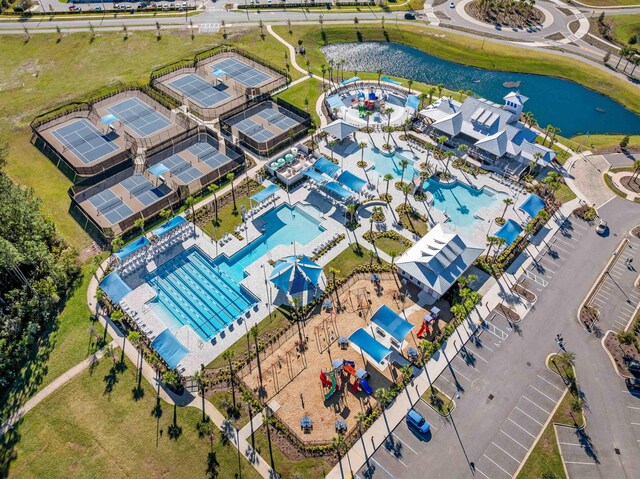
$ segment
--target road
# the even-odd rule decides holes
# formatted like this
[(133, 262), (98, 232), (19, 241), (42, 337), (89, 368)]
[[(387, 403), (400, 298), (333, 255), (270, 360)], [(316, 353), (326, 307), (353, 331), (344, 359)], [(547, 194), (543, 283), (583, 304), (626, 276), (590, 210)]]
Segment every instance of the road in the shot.
[[(591, 445), (590, 451), (598, 460), (597, 470), (609, 478), (633, 478), (640, 469), (640, 457), (635, 428), (629, 415), (640, 411), (629, 407), (640, 407), (625, 389), (622, 379), (615, 375), (598, 338), (588, 334), (577, 321), (576, 314), (578, 308), (625, 233), (639, 220), (640, 205), (616, 198), (599, 209), (599, 214), (609, 222), (611, 234), (601, 238), (586, 223), (575, 219), (556, 235), (564, 243), (549, 241), (557, 246), (538, 260), (539, 267), (535, 267), (537, 282), (529, 278), (530, 288), (540, 296), (535, 306), (515, 329), (509, 329), (503, 317), (492, 320), (498, 327), (493, 335), (486, 331), (480, 336), (481, 349), (469, 344), (468, 350), (477, 358), (472, 369), (463, 358), (455, 357), (450, 372), (437, 379), (435, 383), (450, 394), (456, 393), (447, 383), (455, 383), (455, 377), (461, 387), (453, 416), (456, 428), (431, 415), (437, 428), (427, 443), (421, 441), (401, 424), (393, 433), (404, 438), (402, 462), (391, 470), (389, 466), (397, 461), (384, 447), (377, 450), (372, 459), (382, 466), (359, 470), (358, 477), (384, 478), (389, 471), (394, 477), (415, 477), (415, 471), (424, 471), (424, 478), (472, 477), (471, 472), (456, 433), (457, 429), (466, 454), (476, 469), (475, 477), (509, 478), (523, 459), (523, 448), (528, 448), (546, 420), (559, 396), (544, 366), (547, 355), (557, 350), (555, 334), (562, 334), (568, 349), (576, 353), (577, 376), (586, 400), (587, 436)], [(546, 246), (540, 245), (540, 252), (547, 251)], [(406, 453), (413, 449), (415, 454)]]

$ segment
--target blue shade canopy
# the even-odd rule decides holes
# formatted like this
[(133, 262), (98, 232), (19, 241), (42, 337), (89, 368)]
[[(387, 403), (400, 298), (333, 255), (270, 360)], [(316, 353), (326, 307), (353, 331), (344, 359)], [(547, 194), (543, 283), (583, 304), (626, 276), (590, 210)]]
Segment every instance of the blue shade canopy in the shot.
[(119, 303), (131, 290), (127, 284), (125, 283), (117, 272), (112, 272), (103, 279), (99, 286), (111, 300), (115, 304)]
[(313, 168), (331, 177), (335, 174), (340, 170), (339, 166), (333, 163), (324, 157), (320, 157), (313, 165)]
[(117, 117), (112, 114), (108, 114), (100, 118), (100, 120), (103, 124), (108, 125), (112, 123), (117, 120)]
[(317, 287), (322, 271), (321, 267), (306, 256), (292, 256), (281, 259), (277, 261), (273, 271), (270, 276), (270, 281), (279, 289), (291, 295), (293, 295), (313, 290)]
[(170, 170), (167, 166), (162, 163), (159, 163), (149, 168), (149, 172), (153, 175), (157, 177), (161, 176), (161, 175), (170, 171)]
[(347, 187), (353, 191), (357, 193), (361, 191), (367, 183), (366, 181), (346, 170), (345, 170), (335, 180)]
[(401, 317), (387, 306), (383, 304), (374, 314), (371, 320), (371, 322), (386, 332), (396, 340), (401, 343), (414, 327), (413, 325)]
[(223, 75), (227, 73), (224, 70), (220, 69), (214, 69), (212, 73), (213, 73), (213, 75), (217, 77)]
[(178, 226), (186, 222), (185, 218), (181, 216), (176, 216), (152, 231), (155, 236), (160, 237), (167, 233)]
[(409, 95), (406, 100), (405, 107), (408, 107), (417, 110), (419, 109), (420, 101), (419, 97), (415, 95)]
[(400, 81), (394, 80), (388, 77), (384, 76), (381, 79), (381, 81), (389, 83), (396, 85), (400, 85), (402, 84)]
[(495, 236), (502, 238), (506, 241), (507, 246), (511, 245), (523, 230), (521, 226), (513, 220), (509, 219), (495, 234)]
[(356, 76), (355, 76), (341, 82), (341, 85), (347, 85), (353, 83), (354, 83), (360, 80), (360, 78)]
[(528, 214), (533, 219), (545, 206), (544, 200), (535, 194), (531, 194), (522, 204), (519, 209)]
[(343, 187), (338, 183), (334, 181), (330, 181), (322, 186), (332, 193), (336, 195), (342, 199), (345, 200), (353, 196), (353, 193)]
[(345, 106), (343, 101), (340, 97), (339, 95), (332, 95), (327, 98), (327, 102), (331, 110), (336, 109), (338, 109)]
[(390, 356), (392, 352), (391, 350), (379, 342), (362, 328), (359, 328), (348, 338), (353, 348), (367, 355), (375, 362), (379, 364)]
[(348, 137), (355, 132), (359, 130), (359, 127), (351, 125), (340, 119), (339, 119), (322, 128), (322, 130), (337, 139), (341, 141)]
[(324, 175), (310, 168), (302, 171), (303, 174), (309, 178), (317, 182), (322, 183), (328, 180), (328, 178)]
[(263, 201), (273, 195), (277, 193), (280, 189), (280, 187), (274, 184), (272, 184), (250, 197), (255, 202), (259, 203)]
[(190, 351), (171, 333), (170, 329), (166, 329), (157, 336), (155, 340), (151, 343), (151, 347), (161, 356), (171, 369), (175, 369), (176, 367), (188, 353)]
[(145, 247), (151, 243), (144, 235), (136, 240), (130, 243), (115, 253), (115, 255), (119, 260), (123, 260), (135, 252)]

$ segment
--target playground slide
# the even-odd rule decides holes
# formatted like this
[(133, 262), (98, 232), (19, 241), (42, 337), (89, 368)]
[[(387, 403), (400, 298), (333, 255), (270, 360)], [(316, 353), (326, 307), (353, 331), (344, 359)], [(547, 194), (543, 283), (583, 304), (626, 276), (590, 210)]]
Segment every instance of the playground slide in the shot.
[(424, 322), (422, 326), (417, 335), (419, 337), (423, 336), (427, 332), (428, 328), (428, 326), (426, 322)]
[(337, 383), (335, 375), (336, 374), (332, 372), (328, 374), (328, 376), (331, 381), (331, 386), (330, 390), (326, 393), (325, 394), (325, 400), (328, 400), (335, 392), (337, 388)]
[(324, 386), (328, 387), (332, 386), (332, 384), (327, 377), (324, 372), (321, 372), (319, 377), (323, 385)]
[(343, 361), (343, 365), (348, 365), (352, 367), (355, 367), (355, 363), (354, 361), (344, 360)]
[(349, 364), (345, 364), (343, 367), (344, 371), (345, 371), (349, 374), (353, 375), (354, 377), (356, 374), (356, 370), (350, 365)]
[(373, 393), (373, 390), (366, 380), (363, 378), (361, 379), (360, 380), (360, 386), (364, 392), (370, 395)]

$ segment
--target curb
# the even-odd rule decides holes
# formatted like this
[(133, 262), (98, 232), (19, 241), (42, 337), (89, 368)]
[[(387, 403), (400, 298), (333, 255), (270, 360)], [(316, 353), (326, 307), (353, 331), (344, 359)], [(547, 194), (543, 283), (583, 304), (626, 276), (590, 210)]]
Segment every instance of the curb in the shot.
[(613, 367), (614, 371), (619, 377), (623, 379), (627, 379), (627, 377), (634, 377), (632, 376), (623, 376), (618, 369), (618, 368), (613, 357), (606, 347), (605, 344), (605, 340), (609, 334), (616, 334), (616, 332), (612, 330), (607, 330), (603, 336), (601, 341), (601, 345), (604, 350), (609, 358)]

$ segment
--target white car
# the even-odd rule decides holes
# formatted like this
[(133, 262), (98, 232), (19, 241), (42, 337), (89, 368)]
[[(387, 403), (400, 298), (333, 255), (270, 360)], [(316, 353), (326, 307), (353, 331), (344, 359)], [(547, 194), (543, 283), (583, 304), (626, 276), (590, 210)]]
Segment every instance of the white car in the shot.
[(452, 0), (449, 5), (450, 8), (455, 8), (455, 4)]
[(596, 229), (596, 233), (600, 235), (604, 235), (606, 232), (608, 227), (606, 221), (601, 220), (597, 226)]

